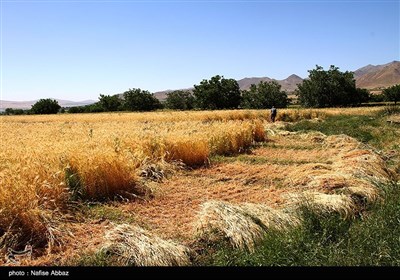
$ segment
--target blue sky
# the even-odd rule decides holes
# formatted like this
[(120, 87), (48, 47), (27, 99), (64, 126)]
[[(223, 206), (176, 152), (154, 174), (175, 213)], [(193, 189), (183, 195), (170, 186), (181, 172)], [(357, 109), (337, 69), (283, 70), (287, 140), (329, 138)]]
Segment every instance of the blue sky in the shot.
[(236, 79), (266, 76), (278, 79), (283, 79), (294, 73), (304, 78), (317, 63), (327, 69), (332, 63), (342, 70), (354, 70), (368, 64), (384, 64), (400, 58), (400, 1), (183, 1), (35, 1), (1, 0), (1, 100), (32, 100), (50, 97), (77, 101), (89, 99), (97, 100), (100, 94), (116, 94), (132, 88), (140, 88), (153, 92), (168, 89), (188, 88), (217, 74)]

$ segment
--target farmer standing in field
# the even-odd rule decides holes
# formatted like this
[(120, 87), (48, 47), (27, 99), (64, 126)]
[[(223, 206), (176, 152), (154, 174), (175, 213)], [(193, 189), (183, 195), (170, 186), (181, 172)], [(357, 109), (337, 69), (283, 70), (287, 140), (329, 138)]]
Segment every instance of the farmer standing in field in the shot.
[(274, 122), (275, 122), (276, 114), (277, 116), (277, 111), (275, 107), (273, 106), (272, 105), (271, 112), (271, 121)]

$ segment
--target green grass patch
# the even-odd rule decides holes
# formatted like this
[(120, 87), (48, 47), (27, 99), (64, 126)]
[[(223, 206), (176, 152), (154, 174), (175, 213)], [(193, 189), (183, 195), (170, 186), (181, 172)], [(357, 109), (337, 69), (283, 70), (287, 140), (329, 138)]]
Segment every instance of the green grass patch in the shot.
[[(211, 162), (218, 163), (225, 163), (242, 162), (247, 164), (256, 165), (270, 164), (279, 165), (297, 165), (313, 163), (321, 163), (321, 161), (301, 160), (283, 159), (269, 158), (264, 156), (244, 155), (241, 155), (237, 156), (216, 156), (211, 158)], [(333, 162), (331, 161), (325, 161), (327, 162), (322, 162), (325, 163), (330, 164)]]
[(82, 212), (84, 216), (90, 219), (98, 220), (99, 219), (103, 220), (107, 220), (115, 222), (122, 222), (131, 223), (135, 221), (134, 217), (131, 215), (122, 211), (118, 206), (114, 206), (111, 204), (102, 204), (98, 203), (100, 204), (85, 204), (81, 209)]
[(278, 149), (297, 150), (314, 150), (321, 147), (319, 146), (321, 145), (306, 145), (302, 144), (296, 145), (284, 144), (286, 145), (281, 144), (277, 144), (273, 142), (265, 142), (260, 145), (260, 146), (272, 149)]
[(378, 149), (392, 149), (399, 146), (400, 133), (399, 129), (387, 123), (387, 116), (381, 112), (373, 116), (357, 116), (343, 115), (327, 117), (324, 122), (313, 122), (306, 120), (291, 124), (286, 127), (289, 131), (298, 131), (302, 132), (315, 131), (319, 131), (327, 135), (345, 134), (354, 138), (361, 142), (371, 145)]
[(328, 117), (322, 122), (313, 122), (308, 120), (304, 120), (287, 126), (287, 130), (292, 131), (300, 131), (304, 132), (309, 131), (319, 131), (327, 135), (345, 134), (355, 138), (362, 142), (366, 143), (374, 139), (374, 136), (371, 130), (371, 127), (378, 127), (382, 124), (380, 118), (371, 116), (361, 116), (341, 115), (336, 116), (332, 116)]
[(68, 261), (66, 265), (71, 266), (97, 266), (102, 267), (107, 266), (118, 265), (107, 253), (101, 250), (97, 252), (85, 253), (77, 258), (76, 259), (72, 259)]

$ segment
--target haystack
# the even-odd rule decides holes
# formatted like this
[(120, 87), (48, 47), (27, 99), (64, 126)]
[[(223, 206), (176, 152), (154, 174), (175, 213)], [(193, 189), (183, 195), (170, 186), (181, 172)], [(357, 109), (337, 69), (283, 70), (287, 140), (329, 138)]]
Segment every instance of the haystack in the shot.
[(126, 266), (181, 266), (190, 264), (190, 250), (184, 246), (168, 240), (164, 240), (145, 230), (137, 226), (125, 224), (121, 224), (116, 226), (111, 230), (106, 233), (105, 238), (106, 242), (102, 248), (105, 252), (109, 253), (117, 258), (119, 264)]

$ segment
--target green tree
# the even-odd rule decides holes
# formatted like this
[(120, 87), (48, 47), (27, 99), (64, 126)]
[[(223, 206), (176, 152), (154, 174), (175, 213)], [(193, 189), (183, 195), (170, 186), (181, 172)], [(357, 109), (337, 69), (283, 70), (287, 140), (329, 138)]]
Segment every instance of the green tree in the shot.
[(299, 103), (306, 107), (325, 107), (344, 106), (357, 105), (363, 102), (364, 91), (357, 90), (353, 73), (348, 71), (344, 72), (339, 71), (339, 68), (331, 65), (328, 71), (324, 71), (322, 67), (317, 65), (315, 69), (309, 71), (309, 79), (305, 79), (295, 92), (298, 97)]
[(31, 108), (31, 112), (34, 114), (56, 114), (59, 110), (61, 107), (56, 100), (50, 99), (41, 99), (35, 103)]
[(383, 95), (385, 96), (385, 100), (388, 101), (393, 101), (395, 104), (396, 106), (397, 101), (400, 101), (400, 84), (398, 84), (393, 86), (392, 86), (383, 90)]
[(280, 108), (287, 107), (289, 100), (286, 92), (281, 90), (281, 85), (275, 81), (267, 82), (261, 81), (258, 85), (252, 84), (249, 90), (243, 91), (242, 98), (242, 107), (249, 109), (261, 109), (270, 108), (273, 106)]
[(187, 91), (178, 90), (167, 93), (167, 97), (165, 103), (165, 107), (169, 109), (180, 110), (190, 110), (194, 108), (194, 101), (195, 101), (194, 97), (191, 92)]
[(6, 108), (5, 110), (5, 114), (8, 115), (13, 115), (14, 113), (14, 109), (10, 108)]
[(356, 91), (357, 91), (355, 103), (357, 105), (368, 102), (372, 100), (372, 96), (370, 92), (366, 89), (362, 88), (357, 88)]
[(369, 101), (372, 102), (381, 102), (385, 101), (385, 95), (382, 93), (378, 94), (370, 94), (370, 97)]
[(7, 115), (22, 115), (27, 113), (22, 109), (16, 109), (10, 108), (6, 108), (4, 114)]
[(85, 114), (86, 113), (95, 113), (102, 112), (106, 111), (104, 109), (99, 102), (97, 102), (95, 103), (83, 106)]
[(124, 99), (123, 105), (126, 110), (135, 111), (151, 111), (162, 108), (162, 104), (160, 102), (154, 95), (149, 92), (145, 90), (137, 89), (129, 89), (129, 90), (123, 93)]
[(84, 111), (84, 106), (73, 106), (75, 107), (71, 107), (67, 109), (67, 112), (70, 113), (83, 113)]
[(122, 109), (122, 102), (120, 98), (116, 95), (113, 96), (100, 94), (99, 101), (100, 106), (102, 107), (104, 111), (117, 111)]
[(241, 99), (241, 94), (239, 86), (236, 80), (232, 79), (226, 79), (222, 76), (217, 75), (208, 80), (202, 80), (199, 85), (194, 85), (193, 94), (195, 98), (195, 103), (198, 108), (205, 109), (231, 109), (236, 108), (239, 106)]

